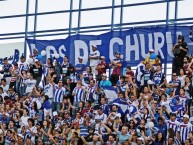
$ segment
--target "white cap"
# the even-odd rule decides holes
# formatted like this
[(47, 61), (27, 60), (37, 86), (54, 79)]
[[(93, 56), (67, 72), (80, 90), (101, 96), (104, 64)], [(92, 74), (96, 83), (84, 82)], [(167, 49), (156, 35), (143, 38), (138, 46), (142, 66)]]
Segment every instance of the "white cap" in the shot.
[(154, 49), (151, 48), (150, 50), (149, 48), (149, 52), (154, 52)]
[(22, 134), (18, 134), (18, 136), (22, 138), (23, 140), (24, 138), (24, 136)]
[(93, 44), (92, 47), (97, 48), (95, 44)]
[(185, 118), (189, 119), (189, 115), (185, 114), (184, 113), (183, 118)]
[(141, 140), (144, 145), (144, 138), (142, 137), (140, 137), (136, 139)]
[(35, 59), (35, 62), (38, 62), (38, 59)]
[(58, 114), (55, 110), (53, 113), (53, 116), (59, 115)]
[(102, 56), (99, 58), (104, 59), (105, 59), (105, 56)]
[(83, 57), (81, 56), (77, 57), (80, 59), (83, 59)]
[(150, 85), (153, 85), (155, 83), (153, 81), (149, 80), (146, 82)]
[(9, 116), (9, 114), (7, 113), (4, 114), (7, 116)]
[(103, 76), (107, 76), (104, 72), (102, 75)]

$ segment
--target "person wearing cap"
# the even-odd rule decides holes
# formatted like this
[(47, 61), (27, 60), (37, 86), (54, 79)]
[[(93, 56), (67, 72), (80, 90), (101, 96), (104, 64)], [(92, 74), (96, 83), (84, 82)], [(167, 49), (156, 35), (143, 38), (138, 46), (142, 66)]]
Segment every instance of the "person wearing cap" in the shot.
[(149, 49), (149, 56), (147, 56), (144, 62), (144, 64), (145, 64), (149, 62), (150, 62), (151, 64), (152, 60), (150, 60), (150, 55), (154, 53), (154, 49), (150, 48), (152, 49)]
[(174, 55), (174, 58), (172, 64), (172, 72), (176, 72), (179, 73), (179, 71), (182, 67), (183, 69), (183, 62), (184, 58), (188, 52), (189, 51), (187, 43), (184, 41), (184, 37), (182, 35), (178, 35), (178, 42), (173, 46), (172, 51)]
[(92, 45), (92, 50), (90, 54), (89, 55), (90, 65), (92, 69), (92, 74), (95, 75), (93, 76), (98, 75), (98, 70), (97, 72), (96, 68), (99, 63), (100, 53), (97, 49), (96, 46)]
[(17, 134), (16, 138), (16, 142), (15, 145), (23, 145), (24, 143), (24, 136), (21, 134)]
[(112, 86), (112, 85), (111, 81), (107, 80), (107, 75), (106, 74), (102, 74), (102, 80), (101, 80), (99, 85), (101, 89), (102, 88), (108, 86)]
[(108, 65), (113, 68), (112, 75), (111, 73), (110, 80), (111, 82), (114, 87), (119, 79), (119, 75), (120, 76), (122, 72), (120, 71), (122, 71), (123, 59), (121, 59), (121, 53), (117, 51), (115, 54), (115, 56), (116, 58), (112, 60), (110, 64)]
[(77, 75), (76, 79), (77, 77), (77, 80), (79, 80), (82, 74), (85, 69), (86, 65), (85, 67), (85, 64), (83, 64), (83, 57), (81, 56), (78, 57), (78, 62), (75, 66), (75, 71)]
[(100, 59), (100, 61), (96, 68), (96, 69), (98, 72), (98, 77), (97, 75), (96, 79), (99, 83), (100, 85), (100, 81), (102, 80), (102, 74), (106, 74), (106, 70), (108, 66), (106, 63), (105, 58), (105, 56), (101, 56)]
[(11, 73), (12, 63), (11, 65), (8, 61), (8, 59), (6, 56), (4, 59), (2, 70), (0, 70), (1, 73), (3, 73), (3, 78), (5, 78), (7, 82), (7, 85), (9, 85), (11, 78)]
[(185, 142), (187, 138), (188, 140), (188, 135), (190, 131), (191, 131), (193, 126), (189, 121), (189, 115), (185, 114), (183, 116), (183, 122), (180, 123), (178, 128), (178, 132), (177, 136), (179, 140), (180, 138), (180, 141), (183, 145)]

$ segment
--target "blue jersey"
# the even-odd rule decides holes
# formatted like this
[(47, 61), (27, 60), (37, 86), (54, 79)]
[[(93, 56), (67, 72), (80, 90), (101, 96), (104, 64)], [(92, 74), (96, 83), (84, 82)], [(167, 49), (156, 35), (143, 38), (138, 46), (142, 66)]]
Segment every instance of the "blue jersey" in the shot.
[(151, 71), (149, 70), (145, 70), (144, 73), (144, 84), (147, 85), (147, 81), (150, 80), (151, 80)]
[(76, 64), (75, 68), (81, 68), (81, 70), (76, 70), (77, 75), (78, 74), (82, 74), (85, 69), (85, 65), (83, 64)]
[(160, 85), (164, 82), (165, 78), (165, 75), (161, 72), (156, 72), (153, 77), (153, 78), (155, 85), (159, 86)]
[(3, 65), (3, 71), (4, 69), (3, 74), (3, 76), (6, 77), (11, 77), (11, 73), (10, 75), (9, 71), (12, 66), (11, 64), (6, 64), (8, 65)]
[(173, 80), (168, 83), (171, 84), (178, 84), (178, 86), (176, 88), (175, 95), (179, 95), (181, 87), (181, 83), (180, 80), (176, 79), (178, 80)]

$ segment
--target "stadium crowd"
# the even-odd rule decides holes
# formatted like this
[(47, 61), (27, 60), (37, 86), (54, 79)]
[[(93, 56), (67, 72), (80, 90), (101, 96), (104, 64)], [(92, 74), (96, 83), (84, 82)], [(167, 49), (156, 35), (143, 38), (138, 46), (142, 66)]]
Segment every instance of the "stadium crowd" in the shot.
[[(62, 65), (55, 59), (48, 58), (46, 64), (42, 64), (41, 60), (38, 60), (38, 51), (34, 48), (33, 53), (30, 57), (31, 61), (27, 61), (25, 57), (21, 55), (20, 62), (13, 64), (9, 64), (7, 58), (4, 58), (4, 63), (1, 71), (2, 75), (0, 90), (0, 144), (5, 145), (105, 145), (193, 145), (193, 114), (192, 99), (193, 91), (192, 84), (193, 58), (187, 56), (188, 49), (187, 44), (183, 41), (183, 36), (178, 36), (178, 43), (173, 47), (174, 57), (172, 77), (171, 81), (166, 79), (166, 75), (162, 70), (162, 61), (159, 55), (155, 55), (154, 50), (150, 49), (149, 56), (144, 60), (139, 63), (135, 72), (128, 66), (123, 76), (123, 62), (120, 52), (115, 52), (115, 59), (111, 60), (110, 64), (106, 64), (106, 58), (102, 56), (95, 46), (92, 46), (92, 51), (89, 55), (90, 65), (85, 67), (82, 56), (77, 58), (79, 63), (73, 66), (66, 55), (63, 59)], [(111, 69), (112, 72), (108, 78), (107, 69)]]

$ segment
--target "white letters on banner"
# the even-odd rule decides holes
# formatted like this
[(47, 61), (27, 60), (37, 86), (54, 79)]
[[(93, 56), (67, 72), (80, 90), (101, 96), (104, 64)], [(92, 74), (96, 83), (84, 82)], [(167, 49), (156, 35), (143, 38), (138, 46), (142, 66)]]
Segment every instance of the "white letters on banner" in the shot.
[[(84, 41), (80, 40), (76, 40), (74, 41), (75, 49), (75, 66), (78, 62), (78, 58), (80, 55), (82, 58), (83, 56), (83, 64), (87, 64), (88, 60), (88, 47), (86, 43)], [(84, 51), (83, 52), (83, 55), (82, 56), (80, 54), (80, 50)]]
[(117, 37), (114, 37), (116, 38), (112, 38), (110, 41), (109, 48), (109, 56), (110, 60), (113, 60), (115, 58), (113, 48), (114, 44), (117, 43), (120, 45), (123, 45), (123, 40)]
[(125, 53), (126, 57), (126, 61), (130, 61), (131, 59), (131, 51), (134, 51), (135, 53), (135, 60), (139, 60), (139, 39), (138, 41), (137, 36), (135, 33), (133, 36), (134, 40), (134, 44), (131, 44), (130, 35), (128, 36), (126, 36), (126, 55)]
[[(161, 49), (164, 45), (165, 41), (164, 36), (164, 34), (160, 32), (156, 32), (155, 34), (154, 32), (154, 49), (156, 54), (160, 54), (161, 58), (164, 59), (164, 57), (163, 53)], [(161, 42), (158, 41), (161, 40)]]
[(139, 34), (140, 41), (141, 47), (141, 54), (143, 58), (145, 58), (149, 55), (148, 51), (146, 54), (145, 49), (146, 51), (145, 47), (146, 45), (144, 44), (148, 42), (145, 42), (145, 39), (144, 34)]
[[(165, 53), (163, 49), (165, 44), (167, 51), (167, 52), (169, 56), (173, 57), (172, 48), (174, 44), (171, 32), (164, 32), (166, 33), (158, 32), (153, 32), (155, 33), (139, 34), (134, 34), (125, 36), (125, 38), (114, 37), (109, 40), (109, 42), (101, 42), (105, 40), (88, 40), (88, 42), (87, 42), (83, 40), (74, 40), (74, 46), (73, 51), (70, 51), (70, 53), (75, 53), (69, 56), (70, 57), (74, 56), (75, 57), (70, 59), (74, 59), (75, 65), (78, 63), (78, 58), (79, 56), (83, 57), (83, 64), (87, 64), (89, 60), (88, 57), (90, 53), (91, 51), (92, 53), (92, 45), (99, 47), (103, 45), (104, 44), (109, 44), (106, 49), (102, 50), (103, 49), (99, 50), (101, 54), (107, 53), (105, 52), (108, 51), (108, 57), (110, 58), (105, 58), (111, 60), (115, 58), (115, 55), (114, 55), (116, 47), (115, 44), (124, 49), (120, 50), (119, 48), (119, 50), (124, 57), (123, 56), (124, 61), (128, 62), (132, 60), (138, 61), (141, 57), (146, 58), (149, 54), (148, 50), (153, 49), (155, 50), (155, 53), (160, 55), (162, 59), (165, 59), (164, 53)], [(63, 58), (66, 54), (67, 50), (72, 49), (72, 48), (67, 49), (65, 45), (61, 45), (58, 49), (51, 45), (49, 45), (43, 50), (46, 50), (46, 57), (48, 58), (53, 57), (58, 54), (60, 58)], [(36, 49), (35, 44), (30, 44), (31, 50), (35, 47)], [(176, 32), (176, 36), (183, 33), (178, 31)]]
[(66, 54), (62, 53), (62, 49), (65, 53), (66, 49), (64, 45), (61, 45), (59, 48), (59, 56), (63, 58), (65, 55)]

